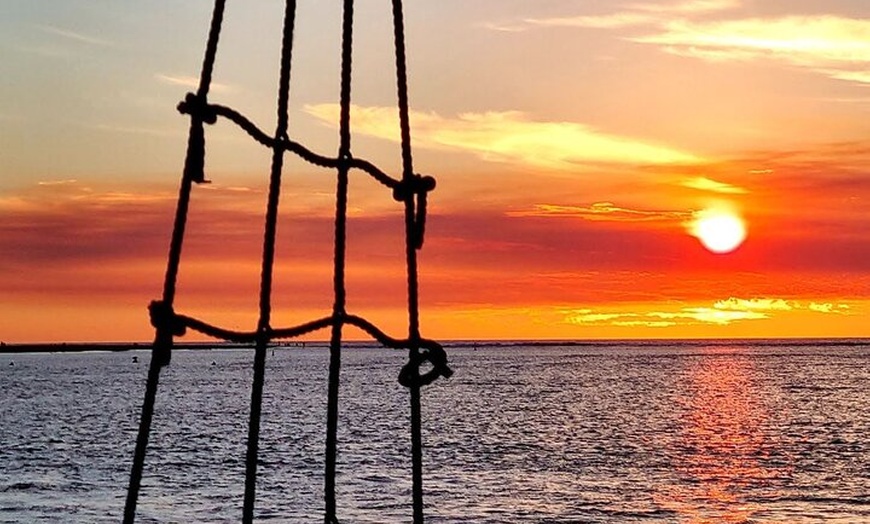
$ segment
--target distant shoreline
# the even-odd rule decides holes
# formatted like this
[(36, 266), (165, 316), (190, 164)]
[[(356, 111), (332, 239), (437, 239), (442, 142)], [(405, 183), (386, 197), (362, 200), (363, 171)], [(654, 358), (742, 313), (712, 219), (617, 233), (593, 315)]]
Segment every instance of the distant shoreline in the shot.
[[(33, 353), (57, 353), (95, 351), (118, 352), (137, 350), (151, 350), (152, 342), (98, 343), (91, 343), (78, 342), (74, 343), (0, 343), (0, 354)], [(253, 344), (222, 343), (208, 342), (195, 342), (193, 343), (177, 343), (173, 345), (173, 349), (195, 350), (203, 350), (231, 348), (252, 348)]]
[[(564, 340), (454, 340), (441, 342), (445, 349), (458, 347), (487, 348), (505, 348), (518, 346), (531, 347), (544, 347), (567, 346), (575, 347), (592, 346), (633, 346), (646, 347), (667, 344), (714, 344), (774, 346), (786, 345), (797, 346), (859, 346), (870, 345), (870, 337), (860, 337), (806, 338), (797, 337), (791, 338), (677, 339), (586, 339)], [(38, 343), (8, 343), (0, 342), (0, 354), (85, 352), (89, 351), (120, 352), (152, 349), (152, 342), (60, 342)], [(256, 343), (241, 343), (214, 341), (199, 341), (197, 342), (175, 343), (172, 349), (185, 350), (255, 349)], [(276, 340), (269, 343), (267, 347), (328, 347), (329, 341), (286, 341)], [(382, 347), (374, 341), (347, 340), (342, 343), (351, 347)]]

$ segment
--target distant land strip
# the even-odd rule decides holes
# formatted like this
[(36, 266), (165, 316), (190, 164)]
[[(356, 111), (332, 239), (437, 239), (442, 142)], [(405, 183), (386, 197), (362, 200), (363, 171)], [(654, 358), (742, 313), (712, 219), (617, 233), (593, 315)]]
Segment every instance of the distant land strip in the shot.
[[(136, 350), (150, 350), (153, 345), (149, 342), (97, 343), (13, 343), (0, 343), (0, 353), (52, 353), (98, 351), (117, 352)], [(175, 343), (172, 349), (195, 350), (226, 349), (241, 348), (252, 348), (255, 344), (208, 342), (195, 342), (191, 343)]]
[[(528, 348), (566, 347), (629, 348), (638, 349), (668, 346), (717, 346), (737, 348), (752, 346), (769, 348), (784, 347), (845, 347), (870, 346), (870, 337), (849, 338), (771, 338), (701, 339), (592, 339), (570, 340), (449, 340), (442, 343), (445, 348), (464, 348), (497, 350), (503, 348), (523, 347)], [(96, 351), (117, 352), (152, 349), (152, 342), (62, 342), (40, 343), (7, 343), (0, 341), (0, 354), (35, 353), (58, 353)], [(183, 343), (175, 342), (172, 349), (189, 350), (254, 349), (257, 344), (216, 341), (198, 341)], [(267, 346), (271, 348), (328, 348), (329, 341), (273, 340)], [(382, 344), (369, 340), (348, 340), (342, 344), (349, 348), (380, 348)]]

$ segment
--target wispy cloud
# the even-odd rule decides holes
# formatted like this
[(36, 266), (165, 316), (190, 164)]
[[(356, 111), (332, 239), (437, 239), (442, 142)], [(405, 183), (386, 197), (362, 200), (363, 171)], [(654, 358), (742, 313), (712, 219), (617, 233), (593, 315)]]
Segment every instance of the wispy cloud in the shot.
[(598, 313), (588, 309), (584, 309), (566, 316), (565, 321), (571, 324), (609, 324), (615, 326), (628, 327), (632, 326), (663, 327), (691, 324), (704, 324), (727, 325), (739, 321), (767, 319), (768, 314), (756, 311), (726, 310), (713, 307), (685, 307), (674, 311), (654, 311), (642, 313), (625, 312), (611, 313)]
[(573, 206), (549, 204), (535, 204), (532, 209), (507, 212), (508, 216), (521, 217), (564, 217), (577, 218), (592, 221), (641, 222), (672, 220), (683, 220), (692, 216), (692, 212), (677, 211), (647, 210), (631, 209), (617, 206), (610, 202), (598, 202), (587, 206)]
[(652, 25), (663, 23), (677, 15), (697, 15), (740, 7), (741, 0), (689, 0), (680, 2), (660, 3), (637, 3), (628, 5), (615, 12), (603, 14), (565, 16), (541, 18), (526, 18), (513, 23), (487, 24), (487, 28), (494, 30), (517, 32), (529, 29), (533, 27), (568, 27), (594, 29), (619, 29)]
[(757, 320), (769, 318), (768, 314), (753, 310), (733, 310), (704, 307), (689, 307), (676, 312), (652, 312), (647, 315), (651, 317), (667, 320), (671, 320), (680, 319), (710, 324), (725, 325), (738, 321), (751, 320)]
[(682, 2), (658, 4), (640, 3), (627, 6), (625, 10), (607, 14), (570, 16), (541, 18), (525, 18), (521, 24), (506, 25), (514, 31), (519, 31), (523, 26), (568, 27), (595, 29), (618, 29), (642, 26), (661, 23), (675, 15), (693, 15), (719, 11), (739, 7), (742, 3), (738, 0), (691, 0)]
[(851, 309), (849, 305), (845, 304), (834, 304), (829, 302), (823, 303), (818, 303), (812, 302), (807, 306), (809, 310), (820, 313), (829, 314), (849, 314)]
[(62, 180), (50, 180), (38, 181), (36, 185), (43, 186), (58, 186), (78, 184), (76, 179), (64, 179)]
[[(769, 60), (807, 69), (839, 80), (861, 83), (870, 83), (867, 69), (870, 64), (870, 19), (845, 17), (832, 14), (780, 16), (776, 17), (739, 17), (742, 2), (738, 0), (689, 0), (679, 2), (630, 4), (610, 13), (542, 18), (526, 18), (512, 24), (500, 24), (515, 31), (537, 27), (561, 27), (620, 31), (620, 38), (633, 42), (658, 46), (667, 53), (709, 61), (749, 61)], [(727, 11), (730, 19), (711, 21), (710, 16)]]
[[(415, 145), (426, 148), (447, 149), (472, 153), (488, 161), (513, 163), (564, 170), (592, 164), (606, 164), (643, 165), (693, 162), (699, 160), (689, 153), (627, 137), (612, 135), (583, 124), (572, 122), (537, 121), (518, 111), (465, 113), (453, 118), (443, 117), (433, 112), (412, 112), (411, 119), (414, 131)], [(396, 108), (352, 106), (353, 127), (356, 132), (392, 141), (399, 140)], [(338, 121), (339, 107), (336, 103), (305, 106), (308, 113), (327, 124), (334, 125)]]
[(682, 1), (661, 3), (639, 3), (628, 5), (630, 9), (660, 13), (675, 14), (673, 13), (692, 14), (706, 13), (739, 8), (742, 4), (742, 0), (686, 0)]
[(768, 311), (773, 310), (788, 311), (798, 307), (796, 303), (791, 303), (783, 299), (761, 298), (743, 299), (732, 297), (728, 299), (719, 301), (714, 304), (714, 309), (737, 311)]
[(525, 32), (528, 28), (527, 24), (520, 22), (489, 21), (478, 24), (478, 26), (488, 30), (507, 33)]
[(78, 32), (49, 25), (36, 25), (37, 28), (46, 33), (65, 38), (65, 39), (87, 44), (101, 46), (110, 46), (115, 45), (111, 41)]
[[(835, 79), (866, 84), (870, 84), (870, 72), (866, 71), (853, 71), (829, 69), (820, 69), (819, 71)], [(868, 99), (862, 99), (858, 101), (866, 103)]]
[(755, 58), (769, 58), (786, 61), (796, 65), (817, 68), (833, 65), (857, 65), (870, 63), (870, 19), (853, 19), (829, 15), (825, 16), (791, 16), (779, 18), (759, 18), (718, 21), (700, 21), (680, 20), (667, 23), (663, 31), (653, 35), (630, 38), (634, 41), (664, 46), (669, 52), (717, 60), (743, 60)]
[(842, 303), (821, 303), (811, 302), (805, 305), (798, 301), (791, 301), (779, 298), (753, 298), (747, 299), (732, 297), (725, 300), (718, 301), (709, 306), (700, 305), (671, 308), (657, 308), (652, 304), (653, 311), (634, 311), (630, 310), (608, 311), (600, 311), (589, 308), (570, 310), (563, 310), (564, 321), (571, 324), (594, 325), (663, 327), (704, 324), (724, 326), (743, 321), (771, 319), (775, 316), (787, 314), (796, 311), (804, 311), (827, 314), (850, 314), (850, 305)]
[(683, 179), (679, 184), (685, 187), (705, 191), (728, 194), (744, 194), (749, 191), (741, 187), (714, 180), (701, 176), (696, 176)]
[(524, 19), (523, 22), (526, 26), (587, 28), (592, 29), (615, 29), (647, 25), (658, 20), (658, 15), (632, 12), (620, 12), (606, 15), (586, 15), (563, 17), (541, 18), (532, 18)]
[(626, 317), (634, 316), (630, 314), (614, 313), (595, 313), (590, 309), (582, 309), (574, 312), (568, 316), (567, 320), (571, 323), (576, 323), (580, 324), (585, 323), (590, 323), (607, 322)]
[[(187, 75), (173, 75), (158, 73), (153, 76), (161, 82), (172, 85), (185, 87), (191, 90), (196, 90), (199, 85), (199, 78)], [(233, 91), (230, 85), (212, 81), (210, 85), (211, 90), (219, 92), (224, 92)]]

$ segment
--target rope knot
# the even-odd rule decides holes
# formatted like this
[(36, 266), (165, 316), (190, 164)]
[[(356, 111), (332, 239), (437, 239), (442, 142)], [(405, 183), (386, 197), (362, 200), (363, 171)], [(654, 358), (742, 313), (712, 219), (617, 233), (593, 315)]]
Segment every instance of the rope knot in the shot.
[(187, 150), (184, 168), (184, 177), (198, 184), (210, 182), (205, 177), (204, 171), (205, 153), (205, 140), (203, 123), (214, 124), (217, 119), (216, 112), (208, 104), (205, 98), (189, 92), (183, 101), (179, 103), (177, 109), (183, 114), (189, 114), (191, 118)]
[(160, 332), (169, 333), (174, 336), (183, 336), (186, 331), (186, 326), (175, 313), (172, 307), (168, 304), (162, 301), (154, 301), (150, 303), (148, 308), (149, 310), (151, 324)]
[(354, 158), (351, 152), (342, 150), (340, 150), (337, 157), (338, 167), (345, 169), (350, 169), (353, 164)]
[[(432, 341), (426, 348), (424, 352), (417, 352), (412, 356), (407, 364), (401, 369), (398, 379), (399, 383), (404, 387), (421, 386), (429, 385), (439, 377), (450, 378), (453, 372), (448, 365), (447, 360), (447, 355), (442, 346)], [(432, 369), (422, 374), (419, 373), (421, 367), (426, 361), (432, 365)]]
[(393, 189), (393, 199), (399, 202), (403, 202), (413, 196), (422, 196), (435, 189), (436, 185), (436, 181), (433, 177), (415, 174), (410, 177), (399, 182)]
[(186, 94), (185, 99), (178, 104), (177, 109), (180, 113), (189, 115), (195, 119), (208, 124), (214, 124), (217, 120), (217, 114), (204, 97), (202, 97), (190, 92)]
[(393, 188), (393, 197), (396, 201), (403, 202), (407, 202), (415, 196), (417, 197), (417, 206), (415, 215), (411, 232), (413, 245), (417, 249), (421, 249), (423, 244), (427, 211), (427, 194), (436, 188), (436, 181), (433, 177), (415, 174), (410, 177), (404, 179)]

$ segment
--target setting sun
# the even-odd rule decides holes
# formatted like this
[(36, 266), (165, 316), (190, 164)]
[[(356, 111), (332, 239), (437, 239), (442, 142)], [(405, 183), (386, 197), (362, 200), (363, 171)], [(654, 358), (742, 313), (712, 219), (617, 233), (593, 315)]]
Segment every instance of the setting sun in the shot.
[(742, 219), (736, 214), (732, 212), (718, 209), (707, 209), (698, 213), (691, 226), (691, 234), (699, 239), (704, 246), (713, 253), (722, 254), (732, 252), (742, 244), (746, 237), (746, 228)]

